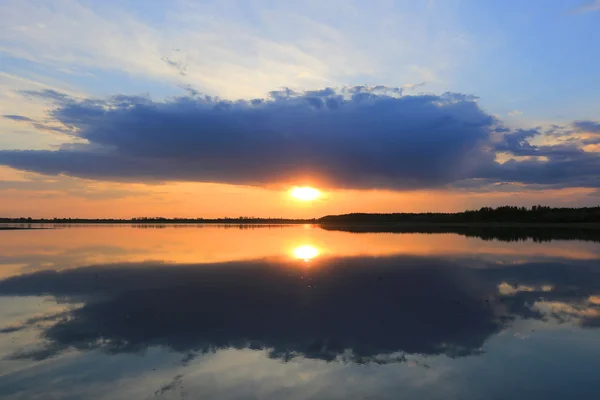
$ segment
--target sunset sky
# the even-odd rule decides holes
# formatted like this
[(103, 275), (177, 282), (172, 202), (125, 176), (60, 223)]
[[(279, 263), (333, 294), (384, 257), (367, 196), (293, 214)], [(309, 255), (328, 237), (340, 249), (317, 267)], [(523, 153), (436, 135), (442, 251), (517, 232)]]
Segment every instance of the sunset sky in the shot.
[[(0, 9), (0, 216), (65, 217), (212, 217), (231, 216), (310, 217), (349, 212), (391, 212), (452, 211), (498, 205), (596, 206), (600, 199), (600, 1), (566, 0), (423, 0), (217, 1), (203, 0), (147, 1), (1, 0)], [(305, 191), (305, 199), (289, 195), (294, 187), (319, 188), (319, 197)]]

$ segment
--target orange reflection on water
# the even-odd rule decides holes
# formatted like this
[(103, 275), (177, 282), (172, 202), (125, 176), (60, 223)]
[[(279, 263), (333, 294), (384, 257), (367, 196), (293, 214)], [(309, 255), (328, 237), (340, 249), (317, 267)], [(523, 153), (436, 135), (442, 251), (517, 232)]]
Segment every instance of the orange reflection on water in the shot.
[(319, 255), (319, 250), (316, 248), (312, 246), (308, 245), (304, 245), (302, 246), (296, 247), (293, 252), (294, 256), (298, 259), (302, 259), (307, 262), (313, 259)]
[(128, 262), (163, 261), (166, 266), (176, 263), (198, 264), (266, 258), (309, 260), (324, 257), (383, 256), (395, 255), (426, 256), (486, 257), (501, 261), (506, 264), (515, 264), (536, 257), (560, 257), (578, 259), (600, 259), (600, 244), (592, 242), (562, 241), (535, 243), (531, 241), (519, 242), (484, 241), (478, 238), (461, 236), (457, 234), (427, 234), (355, 233), (325, 230), (315, 225), (285, 226), (249, 226), (185, 225), (152, 227), (87, 225), (77, 227), (27, 231), (0, 231), (0, 279), (19, 274), (51, 269), (58, 270), (88, 265)]

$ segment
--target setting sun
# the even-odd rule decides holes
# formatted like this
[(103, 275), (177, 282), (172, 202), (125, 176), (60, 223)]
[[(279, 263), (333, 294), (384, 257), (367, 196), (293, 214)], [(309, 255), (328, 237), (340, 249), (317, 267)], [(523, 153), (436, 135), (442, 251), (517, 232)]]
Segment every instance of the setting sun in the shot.
[(312, 201), (320, 197), (321, 193), (319, 190), (311, 187), (295, 187), (290, 191), (290, 195), (295, 198), (302, 201)]
[(307, 245), (303, 245), (305, 246), (301, 246), (294, 249), (294, 256), (299, 259), (303, 259), (304, 261), (308, 261), (318, 256), (319, 252), (315, 247)]

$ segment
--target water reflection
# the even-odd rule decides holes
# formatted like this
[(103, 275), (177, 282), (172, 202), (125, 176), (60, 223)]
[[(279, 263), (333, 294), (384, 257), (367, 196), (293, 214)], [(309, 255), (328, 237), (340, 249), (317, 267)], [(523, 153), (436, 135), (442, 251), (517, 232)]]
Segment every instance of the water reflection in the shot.
[[(296, 353), (309, 358), (332, 360), (340, 356), (358, 362), (386, 360), (386, 356), (398, 352), (458, 356), (478, 353), (485, 340), (518, 317), (544, 319), (552, 316), (573, 319), (581, 326), (598, 326), (598, 305), (591, 300), (600, 294), (600, 270), (593, 264), (521, 264), (518, 269), (487, 264), (484, 268), (472, 268), (434, 258), (390, 257), (386, 258), (344, 258), (322, 263), (319, 269), (310, 271), (279, 268), (277, 264), (261, 261), (203, 265), (164, 265), (153, 263), (138, 263), (89, 266), (58, 272), (46, 271), (10, 278), (0, 282), (0, 294), (15, 296), (51, 295), (66, 303), (84, 302), (83, 307), (73, 310), (66, 319), (62, 313), (45, 317), (56, 322), (41, 331), (47, 345), (42, 349), (12, 356), (42, 359), (71, 347), (83, 350), (99, 348), (111, 353), (134, 352), (152, 345), (160, 344), (180, 352), (197, 351), (204, 352), (220, 348), (270, 348), (275, 356), (287, 359)], [(9, 327), (13, 331), (27, 328), (32, 322)]]
[(376, 225), (372, 226), (366, 225), (322, 225), (323, 230), (359, 233), (399, 233), (408, 234), (412, 233), (429, 234), (438, 234), (450, 233), (487, 240), (497, 240), (507, 242), (531, 241), (539, 243), (560, 240), (572, 240), (600, 242), (600, 231), (595, 224), (571, 224), (564, 226), (553, 224), (528, 224), (524, 226), (517, 224), (475, 224), (421, 224), (413, 225), (407, 224)]
[(356, 234), (344, 231), (329, 231), (313, 226), (260, 227), (252, 229), (225, 228), (214, 226), (190, 226), (186, 225), (157, 229), (148, 227), (141, 229), (129, 226), (86, 226), (73, 228), (27, 231), (0, 231), (0, 279), (21, 273), (27, 273), (37, 270), (74, 268), (84, 265), (155, 260), (173, 263), (210, 263), (263, 258), (288, 258), (296, 247), (310, 245), (320, 252), (319, 258), (326, 256), (380, 256), (403, 255), (453, 257), (468, 257), (476, 252), (478, 257), (514, 263), (535, 257), (548, 260), (556, 258), (581, 259), (600, 259), (600, 246), (592, 241), (518, 242), (509, 244), (501, 241), (485, 241), (472, 237), (449, 233), (431, 234), (405, 233), (364, 233)]
[(302, 259), (307, 262), (311, 260), (319, 255), (319, 251), (314, 247), (309, 245), (305, 245), (297, 247), (296, 247), (293, 252), (295, 257), (298, 259)]
[[(55, 378), (73, 371), (32, 373), (45, 365), (72, 366), (84, 363), (91, 369), (117, 362), (125, 375), (138, 374), (136, 387), (144, 387), (141, 368), (168, 369), (164, 383), (151, 390), (157, 397), (189, 391), (179, 388), (193, 376), (204, 385), (195, 386), (193, 397), (246, 399), (259, 392), (272, 399), (292, 396), (282, 389), (286, 378), (302, 391), (296, 398), (363, 398), (370, 395), (395, 399), (401, 386), (405, 397), (435, 398), (435, 393), (453, 393), (464, 398), (488, 398), (490, 393), (511, 398), (531, 398), (532, 393), (545, 393), (544, 399), (577, 394), (579, 398), (596, 398), (597, 381), (593, 376), (600, 354), (600, 265), (594, 257), (566, 257), (574, 248), (592, 255), (599, 251), (589, 243), (553, 242), (555, 257), (538, 254), (548, 243), (496, 243), (494, 248), (477, 241), (469, 252), (424, 254), (350, 255), (331, 251), (340, 232), (324, 232), (332, 236), (320, 236), (312, 228), (282, 228), (296, 235), (293, 257), (265, 255), (254, 259), (198, 263), (155, 260), (91, 262), (90, 253), (102, 260), (104, 248), (88, 241), (86, 252), (72, 252), (71, 263), (85, 253), (84, 262), (62, 269), (54, 253), (48, 251), (46, 261), (39, 253), (33, 256), (36, 261), (0, 279), (0, 352), (6, 376), (0, 373), (0, 396), (31, 397), (57, 385)], [(526, 370), (515, 368), (529, 383), (499, 387), (484, 374), (510, 376), (512, 363), (528, 365)], [(382, 244), (395, 237), (401, 249), (409, 243), (398, 234), (367, 237)], [(410, 239), (435, 249), (440, 237), (429, 235)], [(295, 268), (299, 260), (308, 261), (319, 258), (319, 268)], [(95, 383), (112, 373), (103, 369), (86, 378)], [(83, 387), (78, 395), (62, 386), (74, 399), (95, 397)], [(233, 389), (241, 382), (262, 382), (239, 392)], [(123, 398), (148, 397), (148, 393), (129, 392), (118, 394)], [(538, 375), (550, 380), (551, 392), (543, 391)], [(563, 387), (550, 379), (557, 370), (562, 374)], [(27, 254), (22, 254), (11, 260), (27, 264)], [(466, 375), (480, 377), (474, 382), (461, 379)], [(305, 381), (321, 385), (310, 388), (301, 385)], [(105, 379), (106, 385), (120, 378), (115, 376)], [(17, 343), (2, 339), (22, 337)], [(20, 236), (31, 240), (35, 232)], [(233, 365), (246, 365), (245, 373)], [(347, 384), (350, 392), (338, 391)], [(526, 351), (527, 359), (517, 358)]]

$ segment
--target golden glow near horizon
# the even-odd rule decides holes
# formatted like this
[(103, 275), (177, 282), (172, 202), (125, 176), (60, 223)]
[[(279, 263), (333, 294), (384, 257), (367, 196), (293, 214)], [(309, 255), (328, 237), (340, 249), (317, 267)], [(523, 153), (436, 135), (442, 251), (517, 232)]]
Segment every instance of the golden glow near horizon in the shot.
[(295, 187), (290, 190), (290, 195), (295, 198), (302, 201), (312, 201), (320, 197), (321, 193), (319, 190), (311, 187)]
[(305, 261), (309, 261), (319, 255), (319, 251), (315, 247), (308, 245), (305, 245), (295, 248), (293, 252), (295, 257), (298, 259), (302, 259)]

